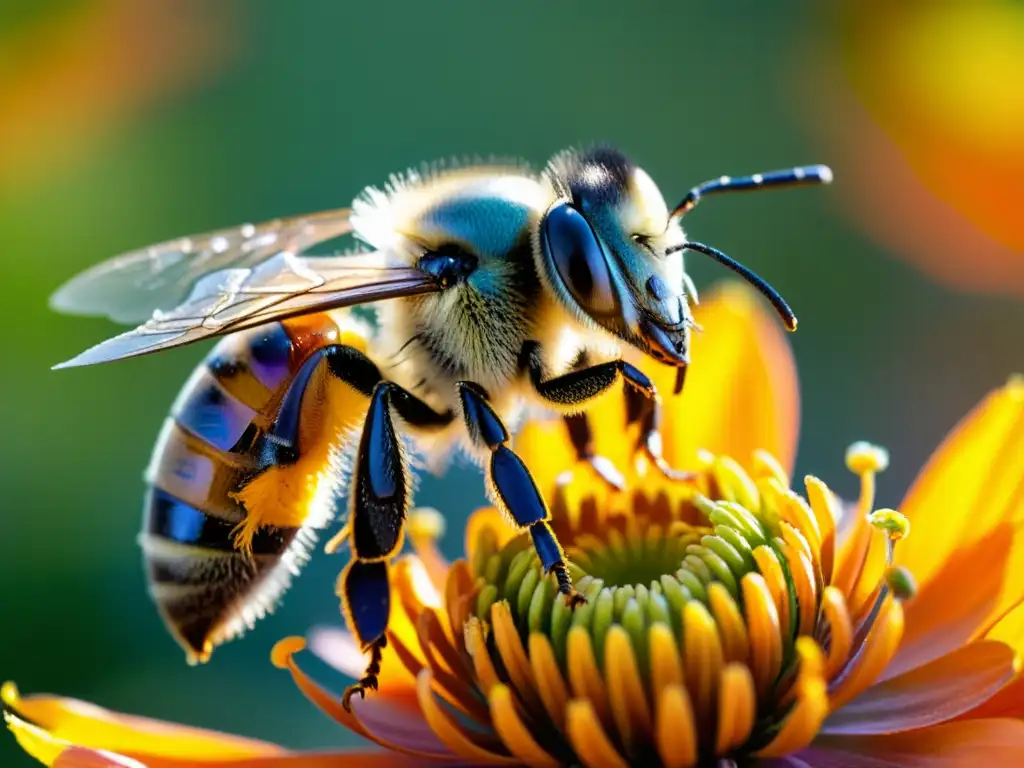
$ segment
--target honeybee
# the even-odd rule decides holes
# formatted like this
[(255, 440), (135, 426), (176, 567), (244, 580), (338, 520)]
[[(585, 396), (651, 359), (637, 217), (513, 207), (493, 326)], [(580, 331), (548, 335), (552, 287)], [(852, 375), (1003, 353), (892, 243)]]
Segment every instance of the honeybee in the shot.
[[(318, 529), (341, 517), (352, 557), (338, 581), (349, 627), (370, 658), (364, 678), (347, 690), (345, 700), (376, 687), (390, 609), (388, 564), (401, 547), (411, 481), (405, 436), (416, 451), (438, 458), (459, 447), (483, 465), (489, 496), (516, 526), (529, 531), (540, 560), (571, 607), (585, 600), (575, 591), (544, 500), (524, 463), (511, 448), (509, 427), (525, 403), (561, 411), (577, 454), (615, 485), (618, 473), (591, 450), (586, 405), (621, 380), (641, 428), (640, 446), (660, 471), (682, 481), (688, 477), (663, 461), (657, 429), (660, 398), (648, 377), (618, 354), (625, 345), (677, 369), (677, 393), (687, 370), (696, 291), (684, 268), (683, 251), (706, 254), (743, 276), (768, 299), (791, 331), (797, 319), (780, 295), (752, 271), (710, 246), (686, 239), (680, 221), (704, 196), (727, 192), (830, 182), (828, 167), (810, 166), (738, 178), (722, 177), (694, 187), (672, 210), (649, 175), (614, 148), (561, 151), (539, 173), (516, 165), (475, 165), (394, 176), (384, 189), (367, 188), (349, 208), (283, 219), (174, 240), (113, 258), (70, 280), (51, 299), (56, 310), (141, 324), (82, 353), (57, 368), (110, 362), (223, 336), (184, 386), (161, 433), (146, 475), (148, 486), (140, 538), (151, 592), (166, 624), (193, 663), (207, 661), (214, 647), (242, 633), (273, 608), (306, 557)], [(304, 256), (312, 246), (351, 233), (366, 247), (342, 256)], [(367, 345), (360, 344), (350, 306), (372, 304), (377, 320)], [(361, 429), (350, 435), (353, 397), (366, 408)], [(351, 473), (346, 478), (338, 458), (352, 445)]]

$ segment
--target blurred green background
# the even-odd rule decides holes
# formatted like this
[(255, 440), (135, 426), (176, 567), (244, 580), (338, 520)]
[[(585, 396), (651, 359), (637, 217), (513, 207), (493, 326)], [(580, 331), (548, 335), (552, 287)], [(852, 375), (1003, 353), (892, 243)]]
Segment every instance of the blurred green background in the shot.
[[(652, 174), (672, 201), (703, 179), (813, 162), (830, 162), (837, 174), (832, 188), (717, 199), (688, 218), (688, 230), (765, 274), (799, 311), (801, 329), (793, 338), (804, 396), (799, 473), (812, 470), (849, 495), (855, 485), (843, 468), (843, 449), (856, 438), (889, 446), (893, 465), (880, 481), (881, 503), (894, 506), (933, 445), (988, 390), (1022, 367), (1024, 307), (1009, 279), (992, 281), (1005, 291), (966, 293), (934, 281), (895, 256), (907, 243), (887, 243), (865, 202), (895, 190), (868, 131), (844, 132), (866, 116), (848, 85), (857, 50), (845, 46), (849, 17), (800, 2), (339, 3), (328, 0), (227, 2), (19, 0), (0, 4), (0, 268), (4, 371), (0, 383), (0, 542), (0, 678), (15, 679), (24, 692), (54, 691), (124, 710), (252, 735), (297, 748), (353, 742), (321, 716), (267, 660), (272, 643), (313, 623), (339, 621), (332, 582), (344, 559), (318, 556), (277, 614), (201, 668), (189, 669), (148, 602), (136, 544), (144, 465), (173, 397), (205, 350), (192, 348), (112, 366), (55, 373), (47, 369), (117, 330), (104, 322), (57, 316), (47, 309), (47, 295), (70, 275), (114, 253), (170, 237), (246, 221), (346, 205), (361, 188), (420, 161), (466, 155), (521, 156), (538, 166), (564, 146), (603, 140), (621, 147)], [(944, 194), (916, 187), (884, 207), (918, 235), (920, 262), (945, 245), (927, 238), (957, 213), (947, 195), (941, 217), (926, 206)], [(428, 480), (417, 501), (444, 509), (451, 520), (445, 550), (458, 555), (460, 523), (484, 494), (464, 495), (465, 484)], [(978, 269), (973, 252), (1021, 254), (963, 221), (954, 255), (967, 275)], [(30, 765), (7, 737), (0, 738), (0, 766)], [(690, 259), (699, 287), (722, 275), (715, 266)], [(914, 179), (893, 149), (892, 177)]]

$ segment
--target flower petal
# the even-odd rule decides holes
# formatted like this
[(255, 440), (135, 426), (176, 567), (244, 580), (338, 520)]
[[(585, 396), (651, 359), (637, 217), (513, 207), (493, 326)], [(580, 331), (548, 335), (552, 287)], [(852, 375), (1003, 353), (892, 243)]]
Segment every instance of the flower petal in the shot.
[(1017, 678), (1014, 682), (1001, 689), (993, 696), (977, 708), (965, 714), (964, 718), (978, 719), (993, 718), (1015, 718), (1024, 720), (1024, 676)]
[(957, 650), (984, 629), (995, 607), (1000, 588), (1004, 580), (1012, 543), (1012, 527), (1003, 523), (976, 544), (956, 550), (938, 574), (917, 591), (913, 599), (904, 603), (906, 626), (897, 654), (882, 676), (883, 681)]
[(831, 715), (822, 727), (822, 733), (859, 735), (890, 733), (922, 728), (950, 720), (984, 702), (1015, 677), (1013, 653), (1006, 645), (993, 641), (981, 641), (964, 647), (937, 660), (880, 684), (875, 685)]
[[(0, 690), (10, 726), (26, 750), (45, 763), (52, 762), (64, 747), (77, 746), (135, 756), (155, 756), (215, 760), (281, 754), (286, 751), (270, 743), (162, 721), (114, 712), (83, 701), (49, 695), (32, 695), (22, 698), (13, 684), (7, 683)], [(25, 740), (31, 741), (33, 748), (26, 745)]]
[[(991, 392), (951, 433), (933, 455), (909, 491), (901, 508), (912, 524), (913, 532), (897, 550), (896, 564), (907, 567), (922, 587), (942, 570), (954, 551), (981, 539), (1002, 522), (1020, 525), (1024, 520), (1024, 411), (1024, 377), (1014, 377), (1006, 385)], [(1024, 570), (1024, 562), (1016, 571), (1008, 570), (996, 611), (1009, 607), (1019, 596)], [(962, 574), (965, 580), (975, 577), (972, 572)], [(1017, 540), (1014, 547), (1024, 547), (1024, 540)]]
[(872, 736), (822, 736), (815, 740), (813, 748), (799, 753), (800, 757), (817, 768), (881, 768), (885, 766), (899, 766), (903, 768), (970, 768), (980, 766), (1011, 766), (1024, 764), (1024, 722), (1008, 719), (987, 719), (960, 721), (901, 733)]
[[(219, 761), (198, 761), (188, 758), (147, 758), (145, 763), (112, 753), (75, 747), (61, 753), (54, 764), (54, 768), (195, 768), (202, 765), (236, 768), (351, 768), (355, 766), (373, 768), (416, 768), (424, 765), (421, 759), (386, 751), (366, 751), (306, 753), (296, 753)], [(435, 766), (452, 765), (456, 763), (430, 763)]]
[(753, 452), (761, 448), (774, 456), (788, 474), (793, 470), (799, 423), (798, 381), (792, 354), (780, 324), (755, 293), (741, 284), (729, 282), (711, 291), (695, 310), (695, 318), (705, 329), (693, 335), (691, 355), (692, 365), (681, 397), (671, 396), (675, 371), (654, 361), (645, 361), (643, 367), (664, 397), (663, 436), (666, 459), (674, 466), (684, 468), (697, 466), (697, 452), (702, 449), (735, 458), (749, 472), (754, 466)]

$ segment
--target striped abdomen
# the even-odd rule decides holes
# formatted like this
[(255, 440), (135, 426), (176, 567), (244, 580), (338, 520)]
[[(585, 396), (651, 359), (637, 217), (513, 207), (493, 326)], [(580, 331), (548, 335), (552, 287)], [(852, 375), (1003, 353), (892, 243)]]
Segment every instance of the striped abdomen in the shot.
[[(313, 367), (302, 365), (316, 349), (339, 341), (339, 328), (328, 314), (318, 314), (245, 331), (224, 338), (201, 363), (179, 395), (159, 438), (146, 477), (148, 484), (140, 542), (143, 549), (150, 591), (170, 631), (185, 649), (191, 662), (207, 660), (214, 646), (235, 637), (272, 609), (303, 561), (313, 537), (310, 528), (324, 523), (334, 510), (314, 510), (312, 494), (294, 500), (293, 510), (278, 511), (289, 505), (272, 500), (277, 519), (263, 515), (251, 541), (251, 553), (237, 549), (240, 526), (252, 514), (238, 496), (258, 478), (270, 488), (292, 471), (308, 473), (313, 454), (302, 463), (297, 449), (284, 455), (267, 450), (265, 436), (277, 417), (290, 385), (310, 390), (301, 401), (303, 412), (322, 399), (323, 378), (309, 375)], [(305, 449), (316, 448), (315, 423), (306, 428)], [(324, 434), (318, 442), (331, 441), (337, 436)]]

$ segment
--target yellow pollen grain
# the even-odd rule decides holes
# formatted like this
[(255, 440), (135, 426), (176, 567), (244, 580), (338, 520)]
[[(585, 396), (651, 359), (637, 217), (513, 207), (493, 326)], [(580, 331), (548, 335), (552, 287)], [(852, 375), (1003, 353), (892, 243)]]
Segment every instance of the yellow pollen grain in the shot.
[(697, 735), (692, 704), (688, 692), (683, 686), (673, 685), (664, 689), (657, 703), (656, 735), (658, 752), (666, 768), (689, 768), (697, 763), (698, 751)]
[(870, 514), (868, 520), (871, 526), (886, 533), (891, 540), (897, 541), (909, 535), (911, 525), (909, 519), (901, 513), (892, 509), (880, 509)]
[(738, 605), (725, 587), (719, 583), (713, 583), (708, 588), (709, 606), (718, 628), (721, 640), (724, 659), (727, 662), (737, 662), (746, 663), (750, 653), (750, 644), (746, 626)]
[(716, 755), (724, 756), (744, 744), (754, 727), (757, 709), (756, 693), (753, 679), (748, 666), (732, 662), (722, 670), (719, 699), (717, 736), (715, 746)]
[(741, 584), (744, 608), (751, 646), (751, 666), (759, 697), (766, 695), (775, 681), (781, 668), (783, 652), (778, 612), (770, 591), (763, 576), (755, 573), (748, 573), (742, 580)]

